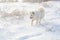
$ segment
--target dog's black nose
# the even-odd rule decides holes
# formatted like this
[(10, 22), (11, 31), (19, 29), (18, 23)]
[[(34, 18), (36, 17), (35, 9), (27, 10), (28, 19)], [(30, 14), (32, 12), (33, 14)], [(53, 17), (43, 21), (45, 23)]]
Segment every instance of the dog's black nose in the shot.
[(33, 17), (30, 17), (31, 20)]

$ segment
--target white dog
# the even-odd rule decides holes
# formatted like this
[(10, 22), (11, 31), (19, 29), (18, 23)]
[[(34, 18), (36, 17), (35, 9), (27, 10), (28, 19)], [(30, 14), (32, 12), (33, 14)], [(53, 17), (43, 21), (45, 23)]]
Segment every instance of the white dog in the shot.
[(36, 24), (40, 24), (42, 19), (43, 19), (44, 15), (45, 15), (45, 11), (44, 8), (40, 8), (39, 10), (34, 12), (35, 11), (31, 12), (30, 19), (32, 19), (31, 24), (32, 26), (34, 23), (35, 20), (36, 22)]

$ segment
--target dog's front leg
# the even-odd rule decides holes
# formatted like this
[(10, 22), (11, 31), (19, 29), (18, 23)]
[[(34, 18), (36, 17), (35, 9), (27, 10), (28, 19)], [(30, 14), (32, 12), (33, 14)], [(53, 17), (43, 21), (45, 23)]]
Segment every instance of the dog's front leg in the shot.
[(37, 18), (36, 23), (37, 24), (39, 24), (39, 20)]
[(31, 22), (31, 25), (33, 25), (33, 19)]
[(39, 25), (41, 23), (41, 19), (39, 19)]

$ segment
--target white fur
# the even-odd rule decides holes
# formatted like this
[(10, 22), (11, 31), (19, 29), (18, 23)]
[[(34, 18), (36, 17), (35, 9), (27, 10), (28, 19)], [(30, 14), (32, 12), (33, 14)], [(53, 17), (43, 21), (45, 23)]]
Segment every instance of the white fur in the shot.
[(44, 18), (45, 12), (44, 8), (41, 8), (37, 11), (35, 11), (31, 12), (30, 19), (32, 19), (31, 24), (32, 26), (34, 23), (35, 20), (36, 22), (36, 24), (40, 24), (42, 19)]

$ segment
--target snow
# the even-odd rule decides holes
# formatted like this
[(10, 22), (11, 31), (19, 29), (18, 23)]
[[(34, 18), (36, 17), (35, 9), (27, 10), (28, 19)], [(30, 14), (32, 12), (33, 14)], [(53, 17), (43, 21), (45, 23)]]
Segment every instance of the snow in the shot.
[[(58, 2), (52, 1), (49, 2), (47, 2), (49, 6), (50, 7), (44, 7), (46, 12), (45, 11), (45, 15), (44, 19), (46, 20), (42, 20), (41, 25), (35, 25), (31, 26), (30, 23), (31, 20), (29, 19), (29, 15), (27, 15), (22, 19), (17, 19), (13, 18), (13, 19), (8, 18), (4, 18), (0, 17), (0, 40), (60, 40), (60, 4), (59, 6), (60, 2), (56, 1)], [(34, 3), (21, 3), (17, 2), (19, 3), (0, 3), (0, 11), (5, 11), (9, 13), (13, 11), (15, 9), (23, 10), (28, 12), (33, 11), (34, 11), (40, 8), (40, 5), (42, 8), (42, 5), (37, 3), (33, 4)]]

